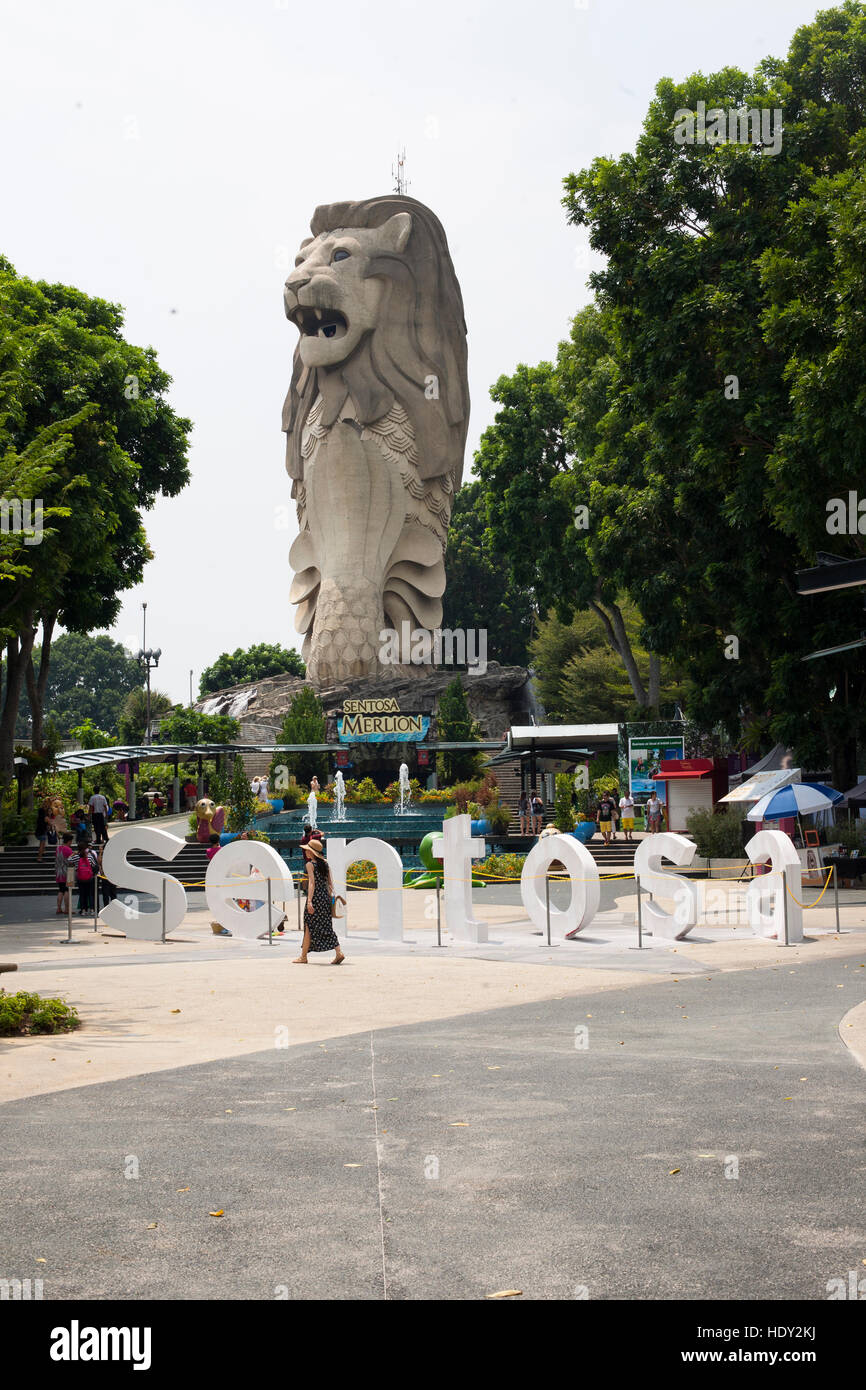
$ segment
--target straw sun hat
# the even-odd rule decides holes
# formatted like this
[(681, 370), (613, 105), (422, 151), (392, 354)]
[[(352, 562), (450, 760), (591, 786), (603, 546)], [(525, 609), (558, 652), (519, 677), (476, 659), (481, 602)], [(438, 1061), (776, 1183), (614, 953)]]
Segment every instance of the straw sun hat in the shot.
[(302, 848), (305, 852), (308, 851), (317, 858), (324, 860), (324, 853), (322, 843), (318, 838), (311, 838)]

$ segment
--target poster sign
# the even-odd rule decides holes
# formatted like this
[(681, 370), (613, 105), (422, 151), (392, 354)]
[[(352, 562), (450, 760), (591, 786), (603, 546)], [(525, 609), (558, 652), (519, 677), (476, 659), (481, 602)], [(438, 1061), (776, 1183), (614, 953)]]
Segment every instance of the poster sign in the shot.
[(664, 799), (661, 785), (653, 780), (653, 774), (660, 770), (660, 765), (663, 760), (684, 759), (684, 736), (655, 736), (629, 737), (629, 786), (631, 794), (649, 796), (654, 789), (658, 790), (661, 799)]

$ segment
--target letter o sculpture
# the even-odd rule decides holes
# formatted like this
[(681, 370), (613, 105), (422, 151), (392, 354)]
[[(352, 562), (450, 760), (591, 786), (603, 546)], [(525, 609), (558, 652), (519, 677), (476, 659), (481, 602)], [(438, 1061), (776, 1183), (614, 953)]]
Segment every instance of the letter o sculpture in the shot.
[(551, 930), (564, 928), (565, 937), (572, 937), (590, 922), (598, 911), (600, 899), (600, 884), (597, 866), (592, 856), (582, 843), (570, 835), (558, 834), (546, 837), (535, 845), (526, 858), (521, 875), (520, 888), (522, 901), (527, 914), (536, 927), (546, 930), (546, 907), (545, 896), (540, 889), (540, 878), (554, 860), (563, 864), (570, 877), (571, 895), (567, 908), (563, 910), (552, 905), (550, 909)]

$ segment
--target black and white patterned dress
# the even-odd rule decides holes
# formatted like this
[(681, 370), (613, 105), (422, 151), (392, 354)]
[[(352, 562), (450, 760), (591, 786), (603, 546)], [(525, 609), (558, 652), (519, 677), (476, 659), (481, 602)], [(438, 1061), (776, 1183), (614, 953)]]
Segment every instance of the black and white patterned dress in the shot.
[(326, 864), (308, 863), (307, 871), (314, 873), (313, 902), (312, 914), (307, 907), (304, 916), (304, 924), (310, 934), (309, 950), (313, 952), (323, 952), (339, 949), (339, 941), (332, 928), (330, 880)]

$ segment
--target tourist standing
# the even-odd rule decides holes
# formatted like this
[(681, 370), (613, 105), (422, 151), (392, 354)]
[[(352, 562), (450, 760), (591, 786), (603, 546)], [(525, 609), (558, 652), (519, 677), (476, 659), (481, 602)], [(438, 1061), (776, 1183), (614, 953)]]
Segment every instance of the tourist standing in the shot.
[(631, 841), (634, 827), (634, 808), (635, 804), (630, 792), (626, 792), (620, 799), (619, 806), (624, 837), (627, 842)]
[(97, 784), (88, 803), (91, 813), (95, 844), (100, 845), (108, 842), (107, 819), (109, 812), (109, 803)]
[(73, 834), (67, 830), (62, 836), (62, 842), (57, 848), (55, 856), (55, 876), (57, 888), (57, 908), (56, 915), (63, 915), (67, 913), (69, 902), (68, 895), (69, 891), (67, 873), (69, 862), (73, 855)]
[(193, 811), (197, 798), (197, 787), (195, 782), (188, 778), (183, 787), (186, 807), (186, 811)]
[(37, 857), (38, 862), (42, 860), (48, 836), (48, 818), (45, 804), (43, 801), (38, 807), (37, 812), (35, 830), (35, 835), (39, 843), (39, 847)]
[(612, 830), (611, 837), (612, 841), (616, 841), (617, 837), (616, 832), (618, 828), (619, 816), (619, 812), (617, 802), (616, 791), (607, 794), (610, 806)]
[(334, 893), (330, 869), (325, 858), (321, 841), (313, 838), (302, 848), (307, 865), (307, 904), (304, 915), (304, 932), (301, 954), (293, 963), (307, 963), (308, 952), (335, 951), (334, 965), (340, 965), (345, 958), (332, 925)]
[(544, 807), (544, 803), (538, 791), (533, 789), (530, 803), (531, 825), (531, 833), (540, 835), (543, 823)]
[(521, 791), (518, 803), (518, 812), (520, 828), (520, 835), (525, 836), (530, 833), (529, 827), (530, 821), (530, 799), (525, 789)]
[(646, 804), (648, 831), (651, 834), (658, 833), (661, 827), (661, 823), (663, 812), (663, 806), (654, 789)]
[(78, 909), (79, 916), (91, 912), (94, 904), (94, 889), (98, 867), (98, 855), (96, 850), (90, 847), (87, 841), (80, 841), (76, 852), (69, 861), (75, 870), (79, 892)]
[(606, 792), (602, 798), (597, 809), (596, 818), (605, 846), (610, 843), (611, 830), (612, 826), (611, 815), (611, 803)]

